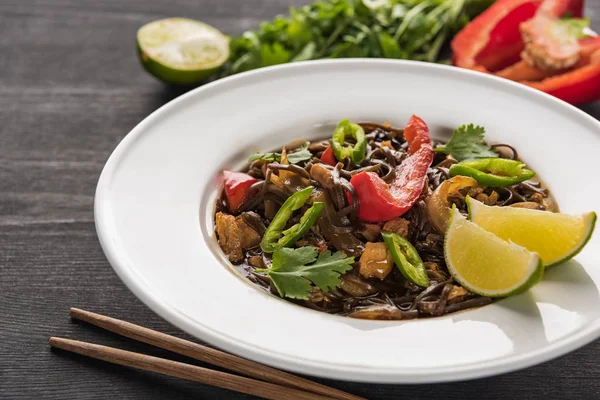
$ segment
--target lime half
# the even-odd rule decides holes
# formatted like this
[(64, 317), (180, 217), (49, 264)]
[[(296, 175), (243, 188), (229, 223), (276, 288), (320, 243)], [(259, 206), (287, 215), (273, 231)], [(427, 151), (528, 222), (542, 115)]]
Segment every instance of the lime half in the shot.
[(445, 259), (449, 271), (456, 281), (468, 290), (481, 295), (491, 297), (503, 297), (520, 293), (527, 290), (541, 280), (544, 269), (543, 264), (539, 256), (513, 243), (508, 242), (489, 232), (469, 221), (454, 207), (446, 233), (444, 245)]
[(137, 45), (138, 53), (141, 63), (148, 72), (162, 81), (169, 83), (182, 84), (197, 83), (207, 78), (226, 62), (229, 56), (229, 38), (214, 27), (198, 21), (182, 18), (169, 18), (151, 22), (141, 27), (137, 33)]
[(484, 229), (504, 239), (515, 243), (530, 250), (538, 253), (547, 267), (567, 261), (579, 252), (589, 240), (593, 232), (596, 220), (596, 215), (593, 211), (582, 215), (570, 215), (530, 209), (509, 207), (497, 207), (487, 206), (480, 202), (468, 197), (467, 202), (469, 213), (469, 219)]

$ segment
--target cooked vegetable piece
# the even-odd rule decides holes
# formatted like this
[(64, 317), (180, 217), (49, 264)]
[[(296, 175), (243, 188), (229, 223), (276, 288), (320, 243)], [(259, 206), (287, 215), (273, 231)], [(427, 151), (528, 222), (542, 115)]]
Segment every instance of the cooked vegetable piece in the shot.
[(417, 251), (409, 241), (399, 235), (389, 232), (384, 231), (382, 234), (386, 245), (391, 254), (396, 265), (404, 277), (411, 282), (417, 285), (424, 287), (429, 286), (429, 279), (423, 262)]
[(259, 180), (245, 173), (228, 171), (223, 171), (224, 179), (224, 183), (225, 195), (230, 212), (237, 212), (242, 205), (247, 200), (249, 191), (251, 186)]
[(534, 176), (535, 172), (525, 168), (525, 164), (517, 160), (513, 160), (497, 158), (484, 158), (486, 159), (469, 160), (453, 165), (449, 170), (450, 176), (467, 176), (472, 178), (482, 185), (492, 187), (504, 187), (512, 185), (528, 180)]
[(409, 156), (403, 160), (401, 164), (395, 168), (395, 179), (388, 185), (374, 172), (362, 172), (352, 176), (350, 182), (356, 191), (359, 201), (358, 217), (367, 222), (377, 222), (386, 221), (401, 216), (412, 207), (419, 197), (423, 189), (427, 176), (427, 171), (433, 160), (433, 152), (429, 135), (429, 130), (425, 122), (414, 114), (409, 120), (405, 129), (404, 134), (409, 145), (408, 152)]
[(283, 248), (275, 250), (273, 254), (272, 268), (255, 270), (259, 274), (267, 274), (272, 281), (280, 296), (298, 299), (308, 299), (313, 287), (311, 283), (326, 292), (341, 285), (340, 275), (352, 269), (353, 257), (346, 257), (343, 253), (339, 252), (332, 254), (328, 251), (318, 256), (315, 248), (310, 246), (295, 249)]
[(376, 278), (382, 280), (391, 272), (393, 263), (392, 255), (388, 250), (385, 243), (381, 242), (367, 242), (365, 248), (365, 249), (360, 258), (359, 263), (359, 273), (365, 278)]
[(300, 223), (287, 230), (284, 229), (288, 221), (292, 216), (293, 212), (301, 208), (306, 203), (314, 188), (310, 186), (293, 194), (285, 201), (271, 222), (263, 236), (260, 245), (264, 252), (271, 253), (277, 249), (286, 246), (291, 246), (306, 232), (315, 221), (323, 205), (313, 205), (303, 216)]
[(334, 179), (331, 171), (323, 166), (318, 164), (314, 164), (310, 170), (310, 176), (325, 189), (330, 189), (334, 187)]
[(349, 256), (355, 257), (359, 257), (364, 249), (364, 243), (351, 233), (352, 228), (347, 226), (342, 226), (342, 221), (338, 216), (334, 206), (330, 197), (325, 190), (315, 190), (311, 199), (314, 202), (323, 202), (325, 205), (320, 217), (317, 220), (317, 224), (322, 234), (328, 242), (338, 250)]
[[(287, 162), (283, 164), (298, 164), (304, 161), (310, 160), (312, 157), (312, 153), (307, 150), (310, 142), (305, 142), (304, 144), (294, 151), (287, 154)], [(249, 157), (249, 161), (253, 161), (260, 160), (268, 162), (281, 162), (282, 158), (283, 150), (282, 153), (277, 153), (273, 152), (269, 153), (258, 153), (253, 155)]]
[(335, 166), (336, 164), (336, 160), (334, 156), (332, 147), (330, 144), (324, 151), (321, 156), (321, 160), (325, 163), (331, 166)]
[(472, 293), (460, 286), (459, 286), (454, 285), (452, 289), (447, 300), (448, 304), (454, 304), (463, 301), (469, 297), (471, 297), (474, 295)]
[[(357, 164), (365, 158), (367, 143), (364, 130), (361, 126), (346, 119), (339, 122), (333, 134), (332, 145), (332, 150), (336, 159), (341, 161), (348, 158)], [(346, 144), (346, 137), (351, 137), (357, 142), (352, 146)]]
[(341, 276), (341, 289), (352, 296), (357, 297), (362, 297), (374, 294), (378, 291), (378, 289), (362, 278), (359, 275), (352, 271), (351, 271)]
[(283, 235), (277, 243), (277, 247), (289, 247), (305, 235), (314, 224), (320, 213), (325, 203), (315, 202), (303, 215), (298, 223), (287, 229), (282, 232)]
[(449, 220), (451, 207), (449, 200), (448, 200), (450, 196), (454, 196), (461, 190), (468, 188), (475, 188), (480, 187), (479, 183), (473, 178), (464, 176), (456, 176), (447, 180), (446, 180), (436, 188), (432, 195), (426, 200), (427, 205), (429, 222), (430, 222), (439, 234), (444, 234)]
[(446, 145), (434, 148), (435, 152), (442, 152), (446, 154), (451, 154), (456, 160), (461, 161), (467, 159), (496, 157), (498, 156), (488, 145), (483, 142), (485, 132), (485, 128), (471, 124), (467, 125), (463, 125), (455, 129), (450, 140)]

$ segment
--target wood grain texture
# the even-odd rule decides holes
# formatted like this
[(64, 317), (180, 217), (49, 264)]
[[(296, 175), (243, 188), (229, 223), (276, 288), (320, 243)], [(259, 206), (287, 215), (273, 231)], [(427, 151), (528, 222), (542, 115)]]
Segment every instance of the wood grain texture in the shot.
[[(139, 26), (154, 19), (171, 16), (184, 16), (203, 20), (233, 35), (287, 10), (290, 4), (301, 5), (305, 0), (1, 0), (0, 9), (0, 203), (0, 399), (248, 399), (252, 397), (216, 388), (118, 366), (48, 349), (49, 336), (63, 336), (206, 366), (199, 362), (117, 336), (94, 327), (70, 321), (66, 311), (73, 306), (120, 318), (190, 340), (193, 339), (157, 316), (131, 294), (110, 268), (99, 246), (93, 223), (93, 194), (103, 164), (125, 134), (151, 112), (184, 91), (166, 87), (142, 72), (134, 55), (134, 35)], [(522, 371), (475, 381), (433, 385), (376, 385), (318, 380), (322, 383), (372, 399), (585, 399), (600, 398), (600, 340), (566, 356)], [(600, 0), (587, 0), (587, 14), (600, 30)], [(600, 120), (600, 102), (581, 107)]]

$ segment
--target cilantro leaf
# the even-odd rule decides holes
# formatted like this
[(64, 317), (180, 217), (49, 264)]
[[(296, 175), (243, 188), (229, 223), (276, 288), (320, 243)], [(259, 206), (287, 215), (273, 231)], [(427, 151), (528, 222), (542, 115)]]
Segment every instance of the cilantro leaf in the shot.
[(259, 273), (266, 273), (273, 282), (281, 297), (301, 299), (308, 299), (312, 289), (311, 282), (322, 290), (326, 292), (341, 285), (340, 275), (351, 269), (354, 258), (339, 252), (332, 254), (328, 251), (317, 256), (316, 248), (311, 246), (296, 248), (283, 248), (276, 250), (273, 254), (273, 261), (270, 269), (255, 270)]
[(309, 160), (312, 158), (312, 154), (308, 149), (310, 142), (305, 142), (302, 146), (292, 153), (288, 153), (287, 157), (290, 164), (297, 164), (301, 162)]
[(463, 125), (455, 129), (449, 142), (444, 146), (438, 147), (434, 149), (437, 152), (441, 152), (451, 155), (459, 161), (476, 158), (498, 157), (497, 153), (491, 150), (489, 146), (483, 142), (485, 132), (485, 128), (471, 124), (467, 125)]
[(318, 0), (297, 8), (291, 8), (288, 16), (280, 15), (239, 36), (231, 37), (229, 59), (219, 72), (220, 77), (271, 65), (314, 59), (359, 57), (380, 58), (397, 58), (426, 61), (436, 61), (444, 44), (473, 18), (492, 4), (494, 0)]
[(272, 46), (267, 44), (261, 46), (260, 53), (262, 64), (263, 67), (280, 64), (286, 63), (290, 61), (290, 54), (279, 42), (275, 42)]
[(249, 157), (249, 161), (253, 161), (260, 160), (268, 162), (271, 162), (280, 161), (281, 157), (281, 154), (277, 153), (258, 153)]
[[(288, 153), (287, 157), (290, 164), (298, 164), (304, 161), (310, 160), (312, 157), (312, 153), (308, 149), (310, 142), (305, 142), (302, 146), (292, 153)], [(270, 153), (258, 153), (253, 155), (249, 157), (249, 161), (253, 161), (260, 160), (268, 162), (281, 162), (281, 153)]]

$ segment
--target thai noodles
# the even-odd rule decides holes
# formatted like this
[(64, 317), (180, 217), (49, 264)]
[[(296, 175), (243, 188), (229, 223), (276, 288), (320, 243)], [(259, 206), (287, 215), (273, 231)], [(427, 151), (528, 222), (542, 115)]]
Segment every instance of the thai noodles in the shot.
[[(221, 247), (228, 259), (254, 284), (273, 294), (318, 311), (365, 319), (401, 320), (442, 315), (491, 303), (492, 298), (477, 295), (462, 287), (449, 273), (444, 256), (444, 233), (450, 208), (454, 206), (467, 215), (466, 196), (491, 206), (532, 208), (539, 210), (558, 211), (548, 190), (537, 180), (520, 178), (500, 184), (485, 184), (486, 180), (475, 174), (471, 177), (451, 173), (452, 166), (459, 163), (454, 151), (443, 151), (448, 142), (431, 140), (422, 133), (427, 126), (416, 120), (411, 132), (380, 123), (342, 121), (332, 137), (279, 149), (269, 153), (254, 155), (244, 172), (225, 172), (225, 188), (217, 203), (216, 232)], [(326, 255), (345, 265), (338, 270), (328, 271), (327, 279), (337, 279), (336, 284), (319, 284), (319, 278), (308, 269), (294, 277), (303, 281), (277, 281), (279, 275), (266, 273), (273, 265), (275, 257), (292, 257), (292, 253), (274, 255), (281, 248), (314, 252), (315, 265)], [(517, 150), (508, 144), (488, 145), (479, 140), (483, 154), (516, 163), (520, 159)], [(297, 295), (298, 285), (303, 287), (307, 295)], [(291, 196), (299, 197), (295, 205), (289, 207)], [(500, 178), (508, 177), (498, 172)]]

